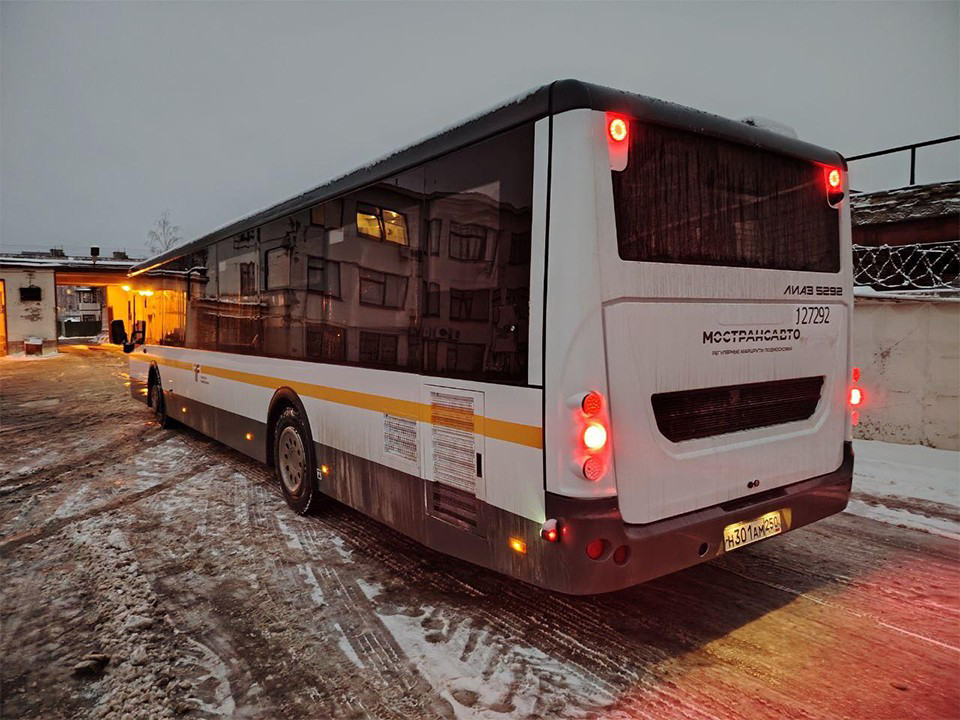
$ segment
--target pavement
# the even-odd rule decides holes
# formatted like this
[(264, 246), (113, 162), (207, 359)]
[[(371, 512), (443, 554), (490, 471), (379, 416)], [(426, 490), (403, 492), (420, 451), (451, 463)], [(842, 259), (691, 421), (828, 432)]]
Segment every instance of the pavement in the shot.
[[(159, 428), (148, 409), (128, 396), (125, 357), (93, 347), (73, 346), (50, 358), (0, 361), (0, 718), (482, 718), (506, 720), (517, 718), (791, 718), (960, 718), (960, 543), (942, 524), (957, 519), (949, 497), (881, 497), (890, 476), (854, 487), (865, 516), (846, 513), (626, 591), (594, 597), (558, 596), (436, 553), (332, 501), (313, 517), (298, 517), (287, 508), (267, 468), (189, 430)], [(914, 516), (938, 516), (933, 530), (869, 513), (894, 505)]]

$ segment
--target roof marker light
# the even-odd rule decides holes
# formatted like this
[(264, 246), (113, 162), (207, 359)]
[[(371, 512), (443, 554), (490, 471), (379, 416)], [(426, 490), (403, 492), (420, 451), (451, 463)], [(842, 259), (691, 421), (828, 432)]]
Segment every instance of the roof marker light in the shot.
[(560, 539), (560, 530), (558, 522), (556, 519), (550, 519), (543, 523), (541, 530), (541, 537), (549, 542), (558, 542)]
[(609, 134), (612, 139), (617, 142), (622, 142), (627, 138), (628, 130), (627, 123), (623, 118), (615, 117), (609, 122), (608, 129)]

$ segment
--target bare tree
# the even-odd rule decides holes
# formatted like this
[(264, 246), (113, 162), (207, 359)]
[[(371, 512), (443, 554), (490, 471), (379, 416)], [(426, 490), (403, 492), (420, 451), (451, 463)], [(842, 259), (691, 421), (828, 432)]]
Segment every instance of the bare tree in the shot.
[(182, 238), (180, 227), (171, 223), (169, 210), (163, 210), (154, 228), (148, 231), (148, 249), (154, 254), (158, 254), (164, 252), (179, 243)]

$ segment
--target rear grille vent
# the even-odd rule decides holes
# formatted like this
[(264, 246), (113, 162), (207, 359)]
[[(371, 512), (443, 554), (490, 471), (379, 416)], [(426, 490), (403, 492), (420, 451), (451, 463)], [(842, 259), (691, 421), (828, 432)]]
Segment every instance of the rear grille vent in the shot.
[(675, 442), (714, 436), (808, 419), (815, 411), (820, 399), (824, 377), (812, 377), (654, 394), (652, 403), (659, 431), (668, 439)]
[(477, 528), (478, 514), (477, 500), (474, 495), (438, 482), (433, 482), (430, 498), (430, 514), (446, 521), (464, 528), (473, 530)]

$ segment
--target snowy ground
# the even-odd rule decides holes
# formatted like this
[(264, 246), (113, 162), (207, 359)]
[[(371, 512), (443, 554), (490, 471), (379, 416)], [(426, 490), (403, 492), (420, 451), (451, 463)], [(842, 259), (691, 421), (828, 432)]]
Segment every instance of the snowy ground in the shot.
[(188, 430), (160, 430), (145, 407), (127, 398), (124, 356), (90, 346), (69, 348), (40, 362), (0, 360), (0, 549), (3, 575), (0, 590), (0, 718), (39, 718), (478, 718), (506, 720), (517, 718), (960, 718), (960, 561), (957, 454), (858, 441), (857, 478), (850, 512), (627, 591), (585, 599), (553, 595), (429, 551), (348, 509), (332, 504), (313, 518), (289, 513), (265, 468)]
[(855, 452), (855, 493), (848, 506), (848, 512), (858, 515), (942, 535), (960, 541), (960, 453), (918, 446), (908, 446), (858, 439), (854, 444)]

